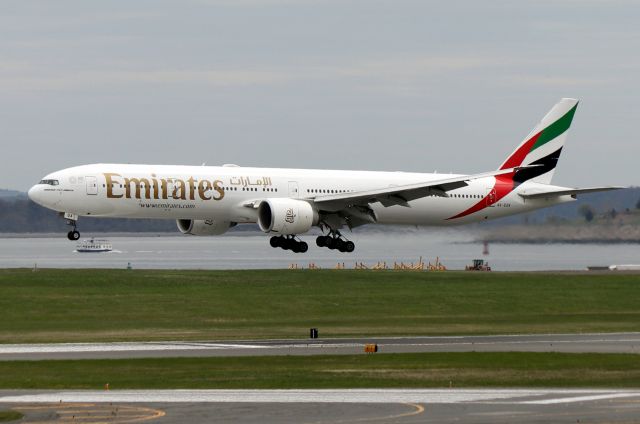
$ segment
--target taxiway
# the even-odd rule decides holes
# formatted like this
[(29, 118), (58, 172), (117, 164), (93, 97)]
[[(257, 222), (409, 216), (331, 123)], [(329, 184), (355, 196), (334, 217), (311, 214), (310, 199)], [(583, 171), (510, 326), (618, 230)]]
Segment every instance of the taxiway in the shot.
[(415, 423), (436, 422), (500, 423), (569, 422), (635, 422), (640, 414), (640, 390), (520, 389), (354, 389), (350, 390), (135, 390), (113, 391), (0, 391), (0, 405), (26, 413), (26, 420), (44, 421), (59, 418), (85, 423), (155, 421), (163, 423), (208, 422), (214, 417), (216, 422), (266, 423), (326, 423), (371, 422)]
[(82, 343), (27, 344), (10, 344), (0, 345), (0, 360), (84, 359), (109, 359), (155, 357), (202, 357), (235, 356), (300, 355), (344, 354), (355, 354), (363, 352), (365, 344), (378, 344), (379, 353), (455, 352), (504, 352), (508, 351), (529, 352), (604, 353), (640, 353), (640, 333), (604, 333), (602, 334), (558, 334), (482, 336), (355, 338), (230, 341), (174, 341), (150, 342)]

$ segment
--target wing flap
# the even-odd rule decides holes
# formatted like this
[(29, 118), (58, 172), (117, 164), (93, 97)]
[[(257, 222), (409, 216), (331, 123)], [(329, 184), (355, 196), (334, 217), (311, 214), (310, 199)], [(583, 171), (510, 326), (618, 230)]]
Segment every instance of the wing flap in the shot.
[(539, 191), (520, 193), (519, 194), (522, 198), (527, 199), (545, 198), (556, 197), (566, 195), (570, 195), (574, 197), (578, 195), (583, 194), (606, 191), (622, 189), (627, 187), (615, 186), (607, 186), (605, 187), (577, 188), (572, 188), (557, 190)]

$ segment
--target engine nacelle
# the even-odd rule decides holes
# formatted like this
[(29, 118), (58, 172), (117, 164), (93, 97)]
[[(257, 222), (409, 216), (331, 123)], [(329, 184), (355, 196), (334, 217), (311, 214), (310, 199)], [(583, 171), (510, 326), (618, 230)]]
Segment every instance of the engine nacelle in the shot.
[(213, 220), (212, 219), (206, 220), (198, 220), (180, 219), (176, 221), (179, 231), (184, 234), (204, 236), (220, 235), (224, 233), (230, 228), (236, 224), (227, 221)]
[(274, 198), (260, 202), (258, 209), (258, 224), (261, 230), (267, 233), (272, 232), (287, 235), (301, 234), (307, 232), (312, 226), (318, 222), (318, 214), (308, 202), (293, 199), (283, 198)]

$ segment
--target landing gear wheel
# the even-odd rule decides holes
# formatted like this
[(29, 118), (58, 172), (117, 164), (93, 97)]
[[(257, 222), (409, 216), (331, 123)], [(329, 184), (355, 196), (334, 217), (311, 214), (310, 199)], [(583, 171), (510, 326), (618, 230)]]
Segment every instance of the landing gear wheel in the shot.
[(74, 241), (79, 240), (80, 236), (80, 234), (77, 230), (77, 215), (70, 214), (64, 213), (66, 219), (68, 215), (70, 215), (66, 221), (67, 226), (71, 226), (72, 230), (67, 233), (67, 238), (72, 241)]
[(274, 248), (281, 248), (284, 250), (290, 250), (296, 253), (304, 253), (308, 251), (308, 244), (305, 242), (296, 240), (295, 235), (290, 235), (288, 236), (274, 236), (270, 238), (270, 245)]
[(332, 250), (336, 249), (337, 247), (337, 241), (338, 239), (331, 237), (326, 237), (325, 240), (324, 246)]
[(293, 239), (287, 238), (283, 238), (281, 241), (280, 247), (284, 250), (293, 250), (294, 245), (295, 241), (294, 243)]
[(331, 250), (338, 250), (341, 252), (352, 253), (355, 249), (355, 245), (353, 242), (346, 239), (341, 235), (339, 231), (335, 230), (330, 230), (328, 235), (322, 235), (317, 237), (316, 241), (317, 247), (326, 247)]

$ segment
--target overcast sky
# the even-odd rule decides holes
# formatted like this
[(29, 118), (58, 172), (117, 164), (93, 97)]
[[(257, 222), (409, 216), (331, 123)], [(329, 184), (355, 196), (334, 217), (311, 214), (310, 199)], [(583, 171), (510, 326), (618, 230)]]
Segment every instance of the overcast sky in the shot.
[(578, 97), (581, 101), (553, 182), (562, 185), (639, 184), (639, 141), (635, 129), (640, 119), (640, 1), (593, 0), (506, 1), (245, 0), (54, 1), (2, 0), (0, 7), (0, 187), (25, 190), (48, 172), (71, 166), (99, 162), (183, 164), (236, 164), (253, 166), (475, 173), (495, 169), (560, 97)]

